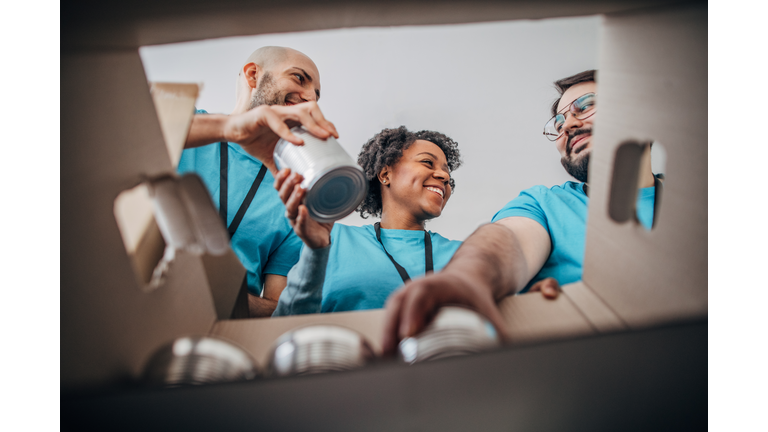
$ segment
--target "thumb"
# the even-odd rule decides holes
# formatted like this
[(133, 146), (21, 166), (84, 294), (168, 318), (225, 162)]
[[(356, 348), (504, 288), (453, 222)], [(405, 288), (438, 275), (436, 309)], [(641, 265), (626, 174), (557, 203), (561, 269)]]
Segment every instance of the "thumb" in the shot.
[(559, 284), (555, 278), (550, 277), (537, 282), (530, 288), (529, 292), (541, 292), (544, 297), (550, 299), (556, 299), (561, 291)]

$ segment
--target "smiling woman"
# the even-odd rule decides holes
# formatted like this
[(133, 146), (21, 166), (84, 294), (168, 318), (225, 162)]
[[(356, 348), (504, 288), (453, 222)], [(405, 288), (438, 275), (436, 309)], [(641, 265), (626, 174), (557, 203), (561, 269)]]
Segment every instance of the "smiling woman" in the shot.
[(440, 216), (455, 187), (451, 174), (461, 163), (457, 142), (440, 133), (430, 131), (410, 132), (404, 126), (397, 129), (385, 129), (365, 143), (358, 159), (369, 182), (369, 193), (358, 209), (362, 217), (381, 216), (381, 223), (359, 227), (328, 223), (319, 223), (311, 219), (305, 206), (300, 204), (306, 191), (299, 187), (302, 177), (284, 170), (277, 174), (275, 184), (287, 209), (287, 216), (297, 234), (305, 244), (299, 262), (289, 273), (287, 286), (281, 295), (274, 316), (324, 312), (335, 312), (382, 308), (390, 294), (407, 280), (444, 267), (462, 243), (425, 230), (425, 222)]

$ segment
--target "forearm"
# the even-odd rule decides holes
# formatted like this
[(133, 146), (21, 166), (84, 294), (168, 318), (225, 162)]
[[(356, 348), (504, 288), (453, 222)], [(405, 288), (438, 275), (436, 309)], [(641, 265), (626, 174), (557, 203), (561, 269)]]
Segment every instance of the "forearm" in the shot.
[(185, 144), (185, 148), (189, 148), (198, 147), (209, 144), (229, 140), (225, 136), (225, 126), (228, 116), (220, 114), (197, 114), (193, 116), (189, 132)]
[(494, 298), (498, 300), (508, 295), (516, 293), (523, 289), (530, 279), (527, 262), (519, 242), (512, 230), (500, 224), (487, 224), (476, 230), (462, 245), (442, 272), (447, 272), (473, 285), (488, 288), (492, 293)]
[(291, 270), (288, 275), (286, 287), (281, 294), (276, 308), (272, 316), (279, 316), (316, 313), (321, 312), (323, 286), (330, 248), (328, 247), (318, 249), (304, 248), (299, 261)]
[(254, 318), (257, 317), (270, 317), (275, 310), (278, 303), (277, 301), (259, 297), (249, 294), (249, 307), (250, 317)]

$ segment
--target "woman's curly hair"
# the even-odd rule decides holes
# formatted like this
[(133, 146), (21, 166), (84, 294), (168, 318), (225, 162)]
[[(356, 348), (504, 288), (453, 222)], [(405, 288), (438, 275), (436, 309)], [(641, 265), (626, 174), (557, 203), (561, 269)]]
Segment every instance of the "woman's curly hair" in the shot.
[[(411, 132), (402, 126), (396, 129), (384, 129), (364, 144), (358, 158), (358, 163), (363, 169), (369, 186), (367, 195), (356, 211), (364, 218), (371, 216), (381, 216), (382, 206), (381, 184), (378, 180), (378, 175), (382, 168), (396, 164), (403, 155), (403, 151), (417, 140), (425, 140), (436, 144), (445, 154), (450, 172), (457, 169), (462, 163), (457, 143), (449, 137), (441, 133), (427, 130)], [(451, 177), (450, 182), (451, 189), (455, 189), (455, 181)]]

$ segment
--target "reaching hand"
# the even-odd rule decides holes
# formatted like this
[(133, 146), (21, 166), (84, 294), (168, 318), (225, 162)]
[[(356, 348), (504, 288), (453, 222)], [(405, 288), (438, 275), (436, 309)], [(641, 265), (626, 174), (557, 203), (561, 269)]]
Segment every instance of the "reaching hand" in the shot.
[[(493, 324), (502, 340), (508, 340), (508, 335), (505, 320), (497, 306), (490, 289), (482, 287), (479, 281), (468, 280), (463, 274), (452, 274), (448, 268), (439, 273), (432, 274), (420, 279), (410, 281), (402, 288), (391, 295), (386, 304), (383, 345), (384, 354), (393, 355), (400, 340), (414, 335), (422, 331), (429, 323), (440, 307), (452, 304), (468, 307), (483, 315)], [(530, 292), (540, 291), (546, 299), (556, 299), (561, 288), (555, 278), (546, 278), (531, 286)]]
[(247, 152), (261, 161), (275, 174), (276, 169), (273, 157), (274, 148), (278, 140), (282, 138), (296, 145), (303, 145), (303, 140), (290, 132), (290, 127), (302, 125), (312, 134), (323, 139), (333, 136), (338, 139), (338, 133), (333, 124), (325, 119), (316, 102), (310, 101), (291, 106), (275, 106), (262, 105), (242, 114), (228, 116), (224, 128), (224, 135), (228, 141), (237, 143)]
[(383, 344), (383, 352), (390, 355), (394, 354), (400, 340), (414, 335), (422, 331), (431, 320), (440, 307), (452, 304), (466, 306), (486, 317), (494, 326), (502, 339), (507, 339), (506, 324), (497, 306), (490, 289), (482, 288), (476, 283), (468, 279), (462, 274), (454, 274), (447, 269), (440, 272), (407, 282), (403, 287), (391, 295), (386, 304)]
[(303, 242), (310, 248), (315, 249), (327, 247), (330, 243), (330, 233), (333, 226), (333, 222), (327, 223), (320, 223), (311, 218), (305, 205), (302, 204), (306, 191), (299, 185), (303, 181), (303, 177), (297, 173), (291, 173), (290, 169), (286, 168), (278, 172), (275, 176), (275, 187), (278, 191), (280, 197), (286, 207), (286, 217), (296, 233)]

